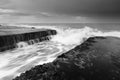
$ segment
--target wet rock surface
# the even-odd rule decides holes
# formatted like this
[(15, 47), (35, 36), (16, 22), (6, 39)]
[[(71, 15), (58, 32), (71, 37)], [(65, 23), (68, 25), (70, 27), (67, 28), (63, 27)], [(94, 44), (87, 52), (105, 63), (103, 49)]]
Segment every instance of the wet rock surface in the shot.
[(80, 45), (69, 51), (57, 57), (58, 58), (51, 63), (46, 64), (37, 66), (28, 71), (27, 71), (14, 79), (12, 80), (120, 80), (120, 40), (119, 38), (111, 37), (92, 37), (90, 38)]
[[(3, 27), (0, 31), (1, 34), (3, 30), (5, 32), (10, 32), (10, 34), (5, 35), (7, 34), (0, 35), (0, 52), (7, 50), (14, 49), (16, 46), (17, 48), (17, 43), (22, 42), (28, 42), (29, 45), (29, 43), (40, 42), (46, 40), (47, 40), (51, 39), (47, 36), (55, 35), (58, 33), (54, 30), (46, 29), (34, 29), (22, 28), (18, 28), (12, 29), (14, 28), (10, 29), (3, 29)], [(33, 41), (30, 41), (31, 40)]]

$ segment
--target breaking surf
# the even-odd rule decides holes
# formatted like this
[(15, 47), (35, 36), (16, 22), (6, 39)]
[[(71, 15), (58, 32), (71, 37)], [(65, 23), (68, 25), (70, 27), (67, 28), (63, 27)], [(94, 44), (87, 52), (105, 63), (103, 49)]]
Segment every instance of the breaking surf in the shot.
[(52, 29), (57, 31), (57, 35), (53, 36), (50, 37), (50, 40), (41, 42), (36, 42), (32, 41), (30, 45), (23, 42), (18, 43), (18, 47), (15, 49), (10, 51), (2, 52), (1, 53), (3, 54), (0, 54), (0, 65), (1, 63), (0, 70), (0, 79), (3, 80), (7, 80), (7, 79), (11, 80), (15, 77), (37, 65), (41, 65), (42, 64), (51, 62), (57, 58), (57, 56), (61, 55), (63, 53), (68, 51), (72, 49), (76, 46), (81, 44), (82, 43), (90, 37), (98, 36), (102, 36), (106, 37), (107, 36), (118, 37), (119, 39), (120, 35), (120, 31), (102, 31), (96, 28), (89, 27), (87, 26), (80, 28), (75, 28), (68, 26), (44, 26), (22, 25), (16, 25), (14, 26), (27, 27), (41, 28)]

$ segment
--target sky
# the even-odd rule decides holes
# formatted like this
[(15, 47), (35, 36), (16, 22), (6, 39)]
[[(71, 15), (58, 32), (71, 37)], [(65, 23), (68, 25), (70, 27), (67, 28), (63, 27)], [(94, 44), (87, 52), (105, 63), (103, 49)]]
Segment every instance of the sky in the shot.
[(0, 0), (0, 23), (64, 23), (62, 22), (66, 23), (70, 22), (76, 23), (76, 22), (80, 23), (95, 22), (120, 22), (120, 0)]

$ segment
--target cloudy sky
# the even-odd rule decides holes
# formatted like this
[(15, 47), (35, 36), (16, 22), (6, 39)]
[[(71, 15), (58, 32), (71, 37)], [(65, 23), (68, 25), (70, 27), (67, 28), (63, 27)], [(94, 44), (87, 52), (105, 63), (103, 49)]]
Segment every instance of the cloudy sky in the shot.
[(59, 23), (57, 22), (120, 22), (120, 0), (0, 0), (0, 23), (25, 23), (38, 22), (42, 23), (55, 22)]

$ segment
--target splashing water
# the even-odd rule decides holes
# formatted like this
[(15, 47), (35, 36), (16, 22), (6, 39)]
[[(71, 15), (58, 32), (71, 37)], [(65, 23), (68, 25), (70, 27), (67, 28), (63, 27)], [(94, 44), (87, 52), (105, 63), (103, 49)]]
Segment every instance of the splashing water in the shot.
[(0, 53), (0, 80), (11, 80), (15, 77), (19, 75), (19, 74), (24, 72), (37, 65), (38, 65), (46, 63), (51, 62), (56, 59), (57, 56), (60, 55), (65, 52), (73, 48), (78, 45), (79, 45), (87, 39), (87, 38), (95, 36), (107, 36), (120, 37), (120, 33), (119, 31), (105, 32), (99, 31), (98, 29), (94, 29), (89, 27), (86, 27), (79, 29), (64, 27), (61, 28), (56, 26), (34, 26), (22, 25), (20, 26), (29, 27), (42, 28), (53, 29), (57, 31), (59, 33), (56, 35), (51, 37), (53, 38), (49, 41), (46, 41), (38, 43), (36, 43), (32, 45), (28, 45), (27, 43), (23, 42), (18, 43), (18, 48), (15, 49), (15, 50), (3, 52)]

